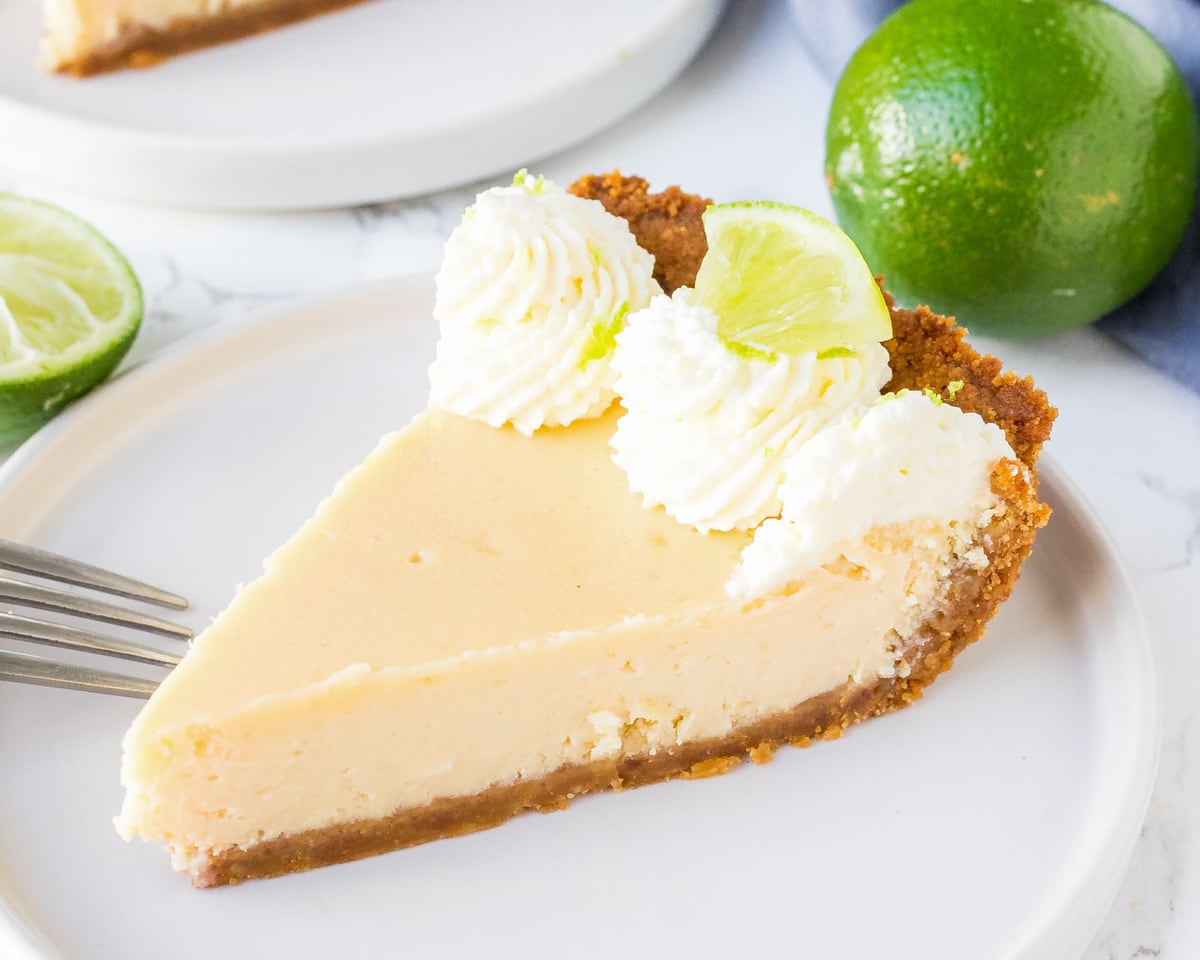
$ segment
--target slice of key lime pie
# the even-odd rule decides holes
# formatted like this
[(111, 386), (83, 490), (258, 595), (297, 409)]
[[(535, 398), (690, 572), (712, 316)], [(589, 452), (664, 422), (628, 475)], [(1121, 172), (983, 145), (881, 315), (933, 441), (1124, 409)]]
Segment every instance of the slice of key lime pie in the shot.
[(166, 843), (176, 867), (202, 887), (307, 869), (493, 826), (524, 811), (557, 809), (584, 793), (725, 772), (747, 757), (763, 762), (780, 745), (836, 736), (850, 723), (908, 704), (975, 638), (1010, 591), (1047, 510), (1037, 499), (1034, 462), (1054, 415), (1040, 392), (971, 350), (951, 322), (925, 311), (898, 311), (886, 301), (854, 247), (835, 227), (800, 210), (763, 204), (713, 206), (675, 190), (649, 195), (642, 180), (614, 175), (582, 179), (569, 191), (531, 177), (481, 194), (449, 241), (437, 284), (436, 316), (441, 328), (428, 408), (358, 465), (208, 628), (139, 715), (124, 740), (122, 834)]

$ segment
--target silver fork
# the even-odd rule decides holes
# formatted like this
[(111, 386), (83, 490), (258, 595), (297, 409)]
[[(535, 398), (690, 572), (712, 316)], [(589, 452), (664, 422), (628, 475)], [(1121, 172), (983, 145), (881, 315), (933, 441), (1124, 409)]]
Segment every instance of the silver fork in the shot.
[[(180, 661), (183, 655), (73, 625), (39, 619), (14, 611), (12, 607), (31, 608), (147, 632), (179, 641), (188, 641), (194, 633), (188, 628), (155, 616), (71, 591), (52, 588), (0, 574), (0, 639), (17, 640), (170, 668)], [(188, 609), (187, 599), (148, 584), (42, 550), (0, 539), (0, 571), (68, 584), (176, 610)], [(41, 685), (143, 698), (150, 695), (160, 681), (50, 659), (0, 648), (0, 679)]]

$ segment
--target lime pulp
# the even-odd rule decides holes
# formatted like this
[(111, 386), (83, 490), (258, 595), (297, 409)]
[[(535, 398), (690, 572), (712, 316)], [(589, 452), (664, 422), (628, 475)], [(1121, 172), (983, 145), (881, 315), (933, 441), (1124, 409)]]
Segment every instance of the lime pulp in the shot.
[(142, 292), (130, 265), (114, 247), (91, 226), (56, 206), (9, 194), (0, 194), (0, 445), (7, 446), (25, 438), (69, 403), (108, 377), (127, 352), (137, 334), (143, 314)]
[(731, 344), (769, 352), (792, 354), (848, 350), (892, 337), (890, 314), (872, 274), (854, 243), (835, 225), (803, 208), (770, 202), (743, 202), (710, 206), (703, 216), (709, 248), (698, 272), (695, 288), (698, 301), (717, 312), (719, 333)]

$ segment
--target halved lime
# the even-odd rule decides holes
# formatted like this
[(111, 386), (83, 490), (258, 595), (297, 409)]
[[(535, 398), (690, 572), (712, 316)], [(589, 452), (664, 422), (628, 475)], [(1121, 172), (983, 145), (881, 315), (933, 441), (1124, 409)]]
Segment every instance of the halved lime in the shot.
[(133, 342), (142, 320), (143, 304), (141, 288), (129, 264), (109, 242), (87, 223), (52, 205), (8, 194), (0, 194), (0, 447), (24, 439), (68, 403), (104, 380), (116, 367)]
[(782, 353), (826, 352), (886, 340), (892, 336), (890, 314), (872, 274), (854, 243), (835, 225), (803, 208), (770, 202), (741, 202), (710, 206), (703, 216), (709, 248), (697, 275), (695, 289), (698, 301), (716, 311), (720, 335), (733, 344)]

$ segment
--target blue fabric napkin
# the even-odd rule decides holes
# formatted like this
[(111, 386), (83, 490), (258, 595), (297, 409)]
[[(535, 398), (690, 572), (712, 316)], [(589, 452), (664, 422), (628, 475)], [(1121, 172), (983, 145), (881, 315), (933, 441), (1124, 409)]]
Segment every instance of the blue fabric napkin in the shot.
[(1196, 392), (1200, 394), (1200, 203), (1198, 203), (1181, 246), (1163, 272), (1138, 296), (1100, 321), (1099, 326), (1120, 342)]
[[(1200, 394), (1200, 200), (1199, 196), (1184, 239), (1171, 261), (1158, 277), (1138, 296), (1100, 321), (1100, 327), (1151, 363)], [(1160, 40), (1183, 72), (1195, 103), (1200, 105), (1200, 0), (1120, 0), (1114, 4), (1138, 20)]]
[[(1099, 327), (1151, 363), (1200, 394), (1200, 196), (1184, 239), (1170, 263), (1140, 295), (1099, 321)], [(880, 20), (902, 4), (903, 0), (851, 0), (832, 4), (825, 0), (789, 0), (811, 55), (830, 79), (836, 80), (855, 49), (874, 29)], [(1110, 0), (1111, 4), (1137, 20), (1159, 39), (1183, 72), (1195, 103), (1200, 105), (1200, 0)]]

